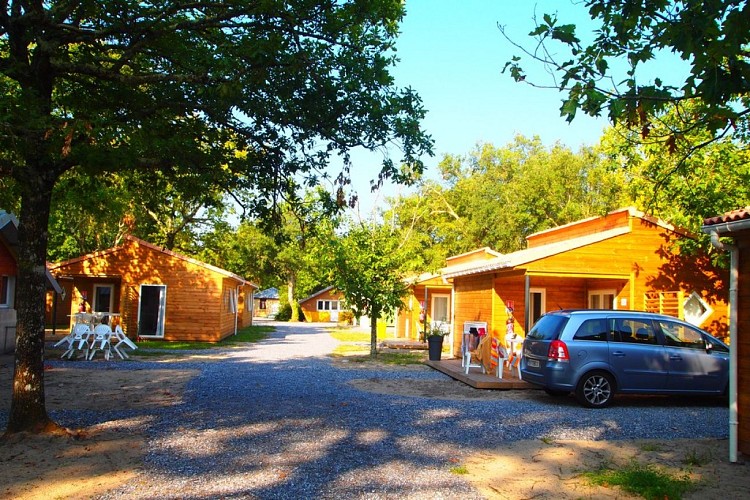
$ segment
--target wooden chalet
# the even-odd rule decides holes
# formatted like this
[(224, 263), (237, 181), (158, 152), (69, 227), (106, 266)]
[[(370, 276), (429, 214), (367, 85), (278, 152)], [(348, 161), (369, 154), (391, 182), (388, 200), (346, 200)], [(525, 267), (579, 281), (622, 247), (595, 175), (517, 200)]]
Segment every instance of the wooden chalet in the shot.
[[(703, 232), (712, 235), (712, 243), (720, 250), (729, 252), (731, 257), (731, 275), (728, 293), (730, 305), (730, 357), (730, 461), (737, 462), (737, 450), (750, 457), (750, 206), (723, 215), (710, 218), (704, 220)], [(724, 244), (718, 237), (727, 237), (732, 239), (732, 245)]]
[(258, 292), (254, 296), (254, 306), (253, 308), (254, 316), (260, 318), (273, 318), (278, 313), (280, 306), (280, 300), (278, 288), (269, 288)]
[(50, 270), (69, 290), (66, 300), (56, 306), (57, 318), (52, 318), (52, 303), (48, 299), (48, 321), (59, 324), (61, 310), (65, 323), (69, 323), (73, 314), (83, 309), (87, 312), (113, 313), (115, 321), (119, 320), (127, 336), (174, 341), (219, 341), (252, 322), (252, 297), (256, 286), (233, 273), (165, 249), (128, 235), (121, 245), (51, 265)]
[(426, 324), (439, 322), (449, 327), (452, 319), (452, 285), (444, 280), (440, 274), (427, 273), (407, 280), (410, 284), (408, 296), (404, 299), (404, 307), (397, 310), (395, 325), (395, 337), (413, 340), (420, 340)]
[[(441, 273), (443, 278), (453, 284), (453, 332), (461, 333), (465, 322), (484, 322), (492, 336), (503, 339), (510, 333), (521, 339), (539, 317), (547, 311), (568, 308), (626, 309), (659, 312), (683, 318), (721, 337), (727, 337), (726, 281), (723, 274), (712, 267), (707, 256), (682, 257), (673, 245), (677, 239), (689, 237), (686, 233), (658, 219), (650, 217), (632, 208), (624, 208), (600, 217), (594, 217), (527, 236), (527, 249), (501, 255), (484, 248), (449, 260)], [(459, 357), (462, 337), (456, 333), (452, 340), (453, 354)]]
[(339, 318), (339, 314), (342, 309), (343, 303), (343, 294), (337, 291), (331, 286), (321, 290), (300, 301), (299, 304), (307, 322), (337, 322)]

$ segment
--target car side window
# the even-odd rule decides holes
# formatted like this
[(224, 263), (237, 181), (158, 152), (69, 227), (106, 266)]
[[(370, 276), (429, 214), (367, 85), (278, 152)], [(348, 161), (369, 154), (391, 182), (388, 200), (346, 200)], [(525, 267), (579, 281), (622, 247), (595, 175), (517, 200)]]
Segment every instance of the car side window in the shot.
[(659, 321), (659, 325), (665, 337), (665, 341), (666, 345), (670, 346), (697, 349), (705, 349), (706, 346), (704, 338), (700, 331), (694, 329), (682, 324), (669, 321)]
[(618, 342), (646, 344), (657, 344), (658, 342), (653, 324), (650, 320), (646, 320), (635, 318), (622, 318), (616, 320), (613, 332), (613, 341)]
[(607, 341), (607, 335), (608, 331), (606, 321), (603, 317), (598, 319), (592, 319), (586, 320), (580, 325), (573, 338), (576, 340), (589, 341)]

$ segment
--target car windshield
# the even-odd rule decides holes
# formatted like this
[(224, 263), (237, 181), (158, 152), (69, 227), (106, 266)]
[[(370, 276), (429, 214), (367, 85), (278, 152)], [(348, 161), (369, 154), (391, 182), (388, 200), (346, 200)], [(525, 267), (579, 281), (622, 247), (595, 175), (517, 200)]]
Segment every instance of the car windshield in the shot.
[(553, 340), (558, 338), (560, 333), (566, 324), (569, 318), (565, 316), (557, 315), (545, 315), (535, 324), (527, 336), (527, 338), (538, 340)]

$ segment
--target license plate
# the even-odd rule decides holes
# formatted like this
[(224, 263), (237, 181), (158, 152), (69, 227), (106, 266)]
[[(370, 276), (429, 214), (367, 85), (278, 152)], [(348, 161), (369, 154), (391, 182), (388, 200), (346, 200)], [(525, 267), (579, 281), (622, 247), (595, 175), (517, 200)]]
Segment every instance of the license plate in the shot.
[(535, 368), (539, 368), (540, 366), (540, 362), (537, 360), (532, 359), (528, 359), (527, 361), (527, 365), (530, 367)]

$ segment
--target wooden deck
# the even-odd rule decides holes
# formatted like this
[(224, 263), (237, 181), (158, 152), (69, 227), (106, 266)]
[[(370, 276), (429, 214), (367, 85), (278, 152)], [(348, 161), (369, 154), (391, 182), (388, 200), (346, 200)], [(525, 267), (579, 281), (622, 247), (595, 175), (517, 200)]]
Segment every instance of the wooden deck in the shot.
[(483, 374), (481, 368), (471, 368), (468, 375), (464, 373), (464, 370), (461, 365), (461, 358), (436, 361), (427, 361), (426, 364), (434, 369), (439, 371), (474, 388), (481, 389), (508, 390), (532, 390), (537, 388), (519, 379), (516, 369), (511, 372), (506, 366), (502, 380), (493, 375)]

